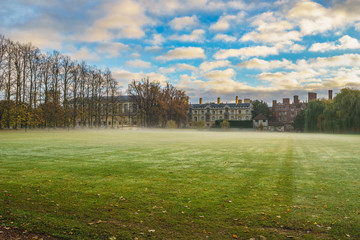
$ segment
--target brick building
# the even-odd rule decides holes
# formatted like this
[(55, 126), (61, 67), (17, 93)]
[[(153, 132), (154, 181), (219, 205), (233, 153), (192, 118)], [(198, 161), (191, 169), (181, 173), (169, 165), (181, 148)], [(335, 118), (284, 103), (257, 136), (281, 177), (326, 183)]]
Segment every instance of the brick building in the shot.
[[(296, 116), (301, 110), (305, 110), (308, 104), (304, 102), (300, 102), (299, 98), (296, 94), (293, 99), (293, 101), (291, 104), (289, 98), (283, 98), (283, 102), (278, 102), (274, 99), (271, 109), (271, 121), (274, 125), (274, 123), (281, 124), (291, 124), (295, 121)], [(316, 98), (316, 94), (315, 92), (315, 96), (311, 93), (309, 93), (309, 98), (311, 94), (312, 99)]]
[[(271, 120), (270, 125), (283, 125), (290, 124), (294, 123), (294, 121), (297, 115), (301, 110), (305, 110), (309, 101), (318, 99), (317, 98), (317, 93), (313, 92), (308, 92), (308, 102), (300, 102), (299, 97), (295, 95), (291, 104), (289, 98), (283, 98), (283, 102), (278, 102), (274, 99), (273, 102), (271, 109), (270, 107), (271, 116)], [(332, 90), (328, 90), (328, 99), (332, 99), (333, 92)]]

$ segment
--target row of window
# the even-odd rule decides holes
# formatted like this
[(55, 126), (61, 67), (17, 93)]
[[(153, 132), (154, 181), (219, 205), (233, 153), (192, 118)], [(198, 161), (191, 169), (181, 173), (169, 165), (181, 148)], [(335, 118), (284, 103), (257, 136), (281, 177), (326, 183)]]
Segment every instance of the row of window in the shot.
[[(250, 120), (250, 117), (249, 116), (243, 117), (239, 116), (237, 120)], [(216, 118), (214, 115), (211, 119), (214, 123), (215, 120), (219, 120), (225, 119), (222, 117), (224, 116), (219, 116), (219, 118), (217, 119)], [(203, 116), (201, 116), (200, 119), (201, 121), (205, 121), (205, 117)], [(231, 115), (230, 120), (236, 120), (236, 119), (233, 115), (232, 117)], [(194, 117), (194, 121), (196, 122), (198, 121), (198, 117)]]
[[(284, 107), (280, 106), (275, 109), (280, 110), (287, 110), (288, 109), (287, 106), (282, 106)], [(295, 111), (295, 109), (296, 108), (293, 107), (289, 108), (291, 111)]]
[[(240, 113), (240, 115), (242, 111), (240, 110), (231, 110), (230, 113), (232, 114), (236, 113)], [(218, 114), (216, 113), (223, 114), (223, 112), (224, 111), (220, 110), (218, 112), (214, 110), (213, 109), (212, 114)], [(200, 111), (199, 110), (199, 113), (203, 114), (204, 116), (205, 112), (204, 110)], [(249, 114), (249, 110), (247, 110), (245, 111), (244, 109), (243, 113)], [(197, 112), (195, 109), (194, 114), (198, 114), (198, 112), (198, 110)]]
[[(286, 116), (287, 114), (287, 112), (279, 112), (278, 115), (281, 116), (281, 115)], [(293, 117), (296, 115), (293, 113), (290, 114), (292, 118)]]

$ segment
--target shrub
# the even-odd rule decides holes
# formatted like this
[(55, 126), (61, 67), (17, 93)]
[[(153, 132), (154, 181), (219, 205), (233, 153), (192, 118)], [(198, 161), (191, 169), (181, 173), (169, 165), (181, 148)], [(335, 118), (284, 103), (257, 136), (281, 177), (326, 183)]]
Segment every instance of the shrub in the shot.
[(221, 122), (220, 125), (222, 129), (228, 129), (230, 126), (230, 122), (226, 120), (225, 120)]
[(177, 128), (177, 125), (175, 121), (173, 120), (169, 120), (166, 122), (166, 126), (164, 126), (168, 129), (172, 129)]
[(203, 129), (205, 126), (205, 122), (203, 121), (200, 121), (196, 122), (196, 128), (199, 129)]

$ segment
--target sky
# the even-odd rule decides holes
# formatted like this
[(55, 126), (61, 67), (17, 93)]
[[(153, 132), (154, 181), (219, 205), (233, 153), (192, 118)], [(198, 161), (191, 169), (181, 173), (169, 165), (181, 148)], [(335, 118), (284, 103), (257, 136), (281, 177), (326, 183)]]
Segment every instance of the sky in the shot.
[(307, 91), (317, 92), (319, 97), (327, 97), (327, 90), (332, 89), (336, 94), (343, 87), (360, 88), (360, 0), (280, 0), (276, 1), (254, 0), (196, 0), (0, 0), (0, 33), (13, 40), (25, 43), (30, 42), (45, 52), (59, 51), (79, 61), (83, 60), (102, 69), (109, 68), (124, 94), (129, 82), (147, 77), (162, 83), (169, 82), (189, 94), (191, 103), (197, 103), (200, 96), (206, 101), (216, 101), (218, 96), (225, 102), (233, 102), (236, 95), (240, 98), (260, 99), (269, 102), (299, 95), (300, 100), (307, 101)]

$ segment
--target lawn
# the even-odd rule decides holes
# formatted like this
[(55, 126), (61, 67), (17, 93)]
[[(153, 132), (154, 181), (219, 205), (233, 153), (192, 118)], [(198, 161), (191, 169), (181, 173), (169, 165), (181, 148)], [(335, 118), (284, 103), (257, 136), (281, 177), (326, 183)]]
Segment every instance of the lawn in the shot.
[(360, 135), (349, 135), (237, 132), (181, 131), (133, 131), (110, 130), (68, 131), (53, 130), (49, 131), (0, 131), (0, 225), (7, 226), (67, 239), (251, 239), (360, 239)]

